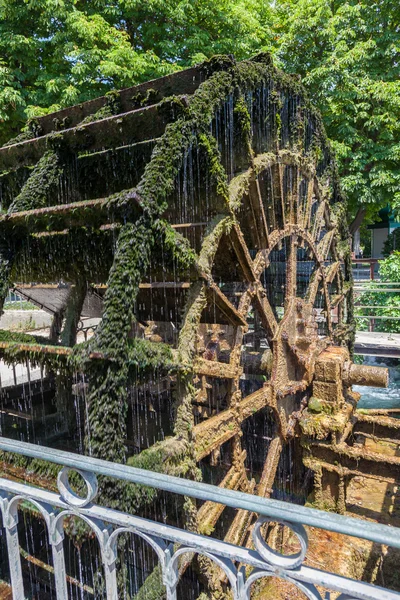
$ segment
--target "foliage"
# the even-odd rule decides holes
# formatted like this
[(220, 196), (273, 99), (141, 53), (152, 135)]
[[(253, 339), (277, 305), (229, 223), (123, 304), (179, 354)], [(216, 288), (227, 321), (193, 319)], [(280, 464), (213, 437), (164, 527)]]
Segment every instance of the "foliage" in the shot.
[(357, 1), (347, 0), (277, 0), (276, 5), (275, 22), (274, 27), (277, 34), (276, 55), (286, 71), (300, 74), (310, 95), (321, 110), (327, 132), (337, 153), (343, 189), (347, 193), (353, 213), (364, 203), (376, 213), (379, 208), (390, 202), (393, 207), (400, 204), (400, 141), (400, 40), (398, 2), (390, 0), (378, 1), (363, 0)]
[(0, 5), (0, 121), (4, 123), (0, 137), (0, 144), (12, 137), (24, 120), (99, 96), (113, 88), (121, 88), (164, 75), (219, 53), (235, 53), (239, 59), (248, 56), (267, 43), (269, 32), (268, 26), (270, 11), (268, 0), (153, 0), (146, 2), (123, 0), (115, 2), (76, 0), (1, 0)]
[(14, 311), (17, 310), (29, 311), (34, 310), (40, 310), (39, 307), (32, 303), (28, 301), (15, 301), (11, 302), (6, 302), (4, 305), (4, 310)]
[[(387, 258), (379, 262), (379, 271), (382, 282), (392, 282), (392, 289), (398, 287), (398, 293), (381, 291), (366, 293), (362, 294), (359, 299), (359, 303), (364, 306), (371, 306), (377, 308), (367, 309), (359, 309), (358, 315), (373, 315), (389, 318), (377, 319), (375, 322), (375, 331), (389, 332), (394, 333), (400, 333), (400, 321), (391, 319), (390, 317), (400, 318), (400, 280), (400, 251), (395, 251)], [(369, 319), (357, 319), (359, 330), (368, 330)], [(374, 287), (374, 283), (370, 282), (369, 287)], [(383, 288), (376, 285), (379, 290)]]
[(387, 282), (400, 283), (400, 251), (394, 251), (389, 257), (384, 260), (379, 261), (379, 271), (382, 282)]

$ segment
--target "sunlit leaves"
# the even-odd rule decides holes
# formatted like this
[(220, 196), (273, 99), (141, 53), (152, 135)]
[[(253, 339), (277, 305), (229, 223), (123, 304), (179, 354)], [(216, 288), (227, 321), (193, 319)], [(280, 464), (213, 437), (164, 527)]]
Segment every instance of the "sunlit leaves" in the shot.
[(104, 93), (111, 88), (121, 88), (170, 73), (185, 66), (189, 66), (218, 53), (234, 53), (240, 60), (269, 45), (270, 36), (271, 8), (268, 0), (123, 0), (116, 2), (100, 0), (1, 0), (0, 5), (0, 53), (5, 63), (0, 65), (6, 72), (0, 74), (0, 117), (3, 121), (0, 143), (12, 135), (13, 129), (28, 117), (48, 112), (49, 107), (58, 108), (84, 101)]
[(327, 129), (337, 151), (343, 184), (354, 212), (362, 203), (373, 203), (377, 210), (388, 203), (395, 205), (400, 194), (399, 181), (398, 144), (400, 137), (400, 35), (398, 21), (398, 4), (387, 0), (378, 1), (362, 0), (355, 2), (340, 0), (329, 2), (322, 0), (278, 0), (276, 7), (277, 22), (276, 29), (280, 32), (277, 55), (285, 69), (300, 73), (310, 94), (321, 109)]

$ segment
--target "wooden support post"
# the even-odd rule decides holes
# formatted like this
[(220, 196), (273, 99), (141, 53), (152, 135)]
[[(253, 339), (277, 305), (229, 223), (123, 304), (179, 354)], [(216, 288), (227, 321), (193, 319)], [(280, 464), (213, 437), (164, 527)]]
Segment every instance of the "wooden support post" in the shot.
[[(81, 314), (83, 305), (87, 292), (87, 284), (86, 280), (80, 280), (72, 287), (69, 295), (65, 312), (65, 321), (64, 328), (61, 335), (61, 343), (65, 346), (73, 347), (76, 343), (77, 333), (77, 329)], [(72, 391), (73, 377), (69, 374), (59, 372), (56, 376), (56, 402), (57, 410), (64, 424), (66, 431), (74, 431), (76, 422), (76, 413)]]

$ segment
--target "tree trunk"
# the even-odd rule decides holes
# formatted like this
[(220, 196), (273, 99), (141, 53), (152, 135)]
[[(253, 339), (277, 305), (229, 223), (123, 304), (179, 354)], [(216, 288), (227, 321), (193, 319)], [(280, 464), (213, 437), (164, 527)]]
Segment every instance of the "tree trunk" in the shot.
[(366, 208), (364, 207), (360, 207), (357, 212), (355, 217), (352, 222), (349, 226), (349, 230), (351, 235), (354, 236), (354, 233), (359, 229), (366, 214)]
[(361, 251), (360, 244), (360, 230), (359, 228), (354, 232), (353, 239), (353, 247), (352, 249), (356, 258), (360, 258), (360, 249)]

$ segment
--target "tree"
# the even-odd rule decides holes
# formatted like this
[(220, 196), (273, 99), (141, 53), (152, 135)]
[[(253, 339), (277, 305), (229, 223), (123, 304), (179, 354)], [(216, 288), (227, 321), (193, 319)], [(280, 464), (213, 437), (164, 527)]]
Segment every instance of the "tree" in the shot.
[(352, 229), (357, 229), (364, 215), (374, 216), (381, 207), (389, 203), (394, 208), (400, 208), (400, 15), (397, 0), (277, 0), (275, 18), (276, 56), (286, 71), (299, 73), (314, 102), (320, 107), (327, 131), (337, 154), (343, 189), (347, 194), (352, 215), (357, 216)]
[(268, 41), (269, 2), (265, 0), (144, 0), (121, 0), (114, 2), (100, 0), (0, 0), (0, 140), (0, 144), (15, 134), (27, 118), (39, 115), (101, 95), (111, 88), (121, 88), (164, 75), (218, 53), (233, 53), (240, 59), (250, 55)]

